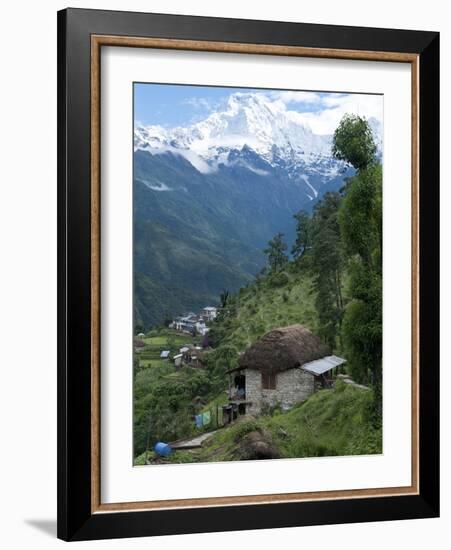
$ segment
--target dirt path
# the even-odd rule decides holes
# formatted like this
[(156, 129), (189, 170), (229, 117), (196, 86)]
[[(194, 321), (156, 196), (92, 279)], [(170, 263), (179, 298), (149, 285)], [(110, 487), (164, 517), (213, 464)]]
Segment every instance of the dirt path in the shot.
[(215, 431), (204, 433), (197, 436), (193, 438), (183, 440), (179, 440), (169, 445), (175, 450), (179, 450), (192, 449), (201, 447), (203, 443), (217, 432), (217, 429)]

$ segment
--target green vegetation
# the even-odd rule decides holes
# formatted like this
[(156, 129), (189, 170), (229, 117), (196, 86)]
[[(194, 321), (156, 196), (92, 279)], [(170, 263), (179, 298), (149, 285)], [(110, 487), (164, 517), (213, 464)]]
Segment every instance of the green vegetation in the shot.
[(284, 235), (282, 233), (278, 233), (274, 238), (269, 241), (268, 246), (264, 251), (267, 256), (269, 265), (272, 270), (276, 272), (281, 270), (288, 261), (288, 257), (286, 254), (288, 247), (286, 243), (283, 240)]
[(346, 116), (341, 122), (334, 135), (334, 152), (338, 158), (343, 158), (354, 165), (357, 170), (357, 175), (349, 180), (339, 213), (339, 223), (345, 258), (348, 262), (350, 302), (344, 314), (342, 335), (344, 347), (353, 377), (365, 383), (371, 382), (375, 390), (374, 421), (380, 424), (382, 392), (381, 388), (382, 380), (382, 168), (375, 158), (376, 150), (369, 127), (365, 119)]
[[(179, 451), (167, 460), (174, 462), (236, 460), (252, 458), (253, 447), (265, 448), (268, 457), (297, 457), (376, 453), (381, 451), (382, 311), (382, 169), (375, 156), (376, 150), (367, 121), (357, 116), (345, 116), (335, 133), (333, 150), (336, 157), (352, 164), (357, 170), (339, 193), (326, 193), (310, 214), (302, 210), (295, 214), (296, 238), (289, 259), (282, 233), (276, 234), (265, 249), (268, 265), (250, 282), (235, 293), (219, 289), (217, 301), (221, 304), (220, 313), (210, 330), (209, 341), (212, 348), (203, 355), (203, 369), (184, 367), (177, 371), (171, 361), (159, 359), (161, 350), (170, 350), (172, 356), (184, 344), (192, 342), (192, 338), (166, 329), (150, 332), (143, 339), (145, 346), (137, 356), (135, 371), (134, 451), (136, 464), (163, 459), (144, 453), (148, 444), (160, 440), (168, 442), (198, 434), (193, 419), (194, 415), (207, 410), (216, 411), (226, 400), (227, 370), (236, 366), (240, 353), (271, 329), (301, 323), (323, 339), (334, 353), (341, 354), (347, 359), (347, 370), (357, 382), (371, 386), (366, 390), (337, 382), (335, 389), (320, 391), (288, 412), (273, 411), (256, 419), (245, 419), (233, 426), (220, 430), (198, 451)], [(216, 416), (211, 427), (216, 426)]]
[[(152, 446), (158, 439), (168, 442), (200, 433), (194, 426), (193, 415), (206, 410), (212, 410), (212, 428), (216, 425), (216, 406), (227, 402), (226, 390), (227, 384), (226, 370), (236, 365), (238, 354), (268, 331), (278, 326), (300, 323), (315, 331), (317, 327), (317, 317), (315, 307), (315, 295), (311, 276), (291, 261), (282, 272), (271, 273), (258, 277), (255, 283), (243, 288), (237, 294), (227, 296), (219, 321), (213, 324), (209, 336), (214, 348), (204, 354), (205, 369), (195, 369), (184, 366), (180, 371), (176, 371), (172, 362), (159, 357), (161, 350), (171, 350), (171, 356), (187, 343), (199, 343), (199, 338), (194, 339), (188, 335), (182, 335), (169, 329), (149, 332), (144, 339), (146, 346), (143, 351), (136, 354), (138, 363), (135, 367), (134, 392), (134, 453), (136, 458), (145, 451), (148, 438)], [(201, 397), (200, 403), (195, 402), (196, 397)]]
[(186, 344), (199, 344), (198, 339), (166, 329), (160, 329), (149, 332), (144, 339), (146, 345), (143, 350), (135, 354), (134, 393), (134, 448), (135, 456), (141, 454), (146, 448), (148, 441), (152, 444), (161, 439), (171, 441), (196, 433), (192, 418), (197, 411), (198, 406), (194, 401), (196, 397), (210, 395), (211, 384), (207, 373), (203, 370), (186, 367), (179, 371), (175, 370), (173, 363), (170, 359), (160, 359), (160, 353), (164, 350), (170, 350), (172, 356), (178, 352), (180, 347)]
[(315, 307), (315, 295), (312, 276), (293, 262), (286, 264), (284, 271), (276, 272), (270, 272), (257, 278), (254, 284), (243, 288), (236, 294), (229, 298), (226, 307), (222, 309), (218, 321), (213, 324), (209, 337), (210, 341), (215, 349), (208, 356), (217, 359), (224, 356), (224, 350), (229, 350), (233, 356), (228, 359), (229, 368), (234, 366), (239, 352), (243, 351), (250, 345), (271, 329), (292, 324), (301, 323), (314, 332), (317, 327), (317, 315)]
[(337, 336), (339, 338), (344, 305), (343, 292), (343, 260), (341, 252), (341, 237), (338, 219), (342, 198), (338, 193), (327, 193), (315, 207), (311, 222), (312, 244), (310, 251), (311, 259), (310, 267), (314, 277), (314, 284), (316, 292), (316, 307), (319, 319), (318, 335), (333, 349), (337, 349)]
[(262, 439), (279, 452), (281, 458), (325, 456), (339, 456), (365, 454), (376, 454), (382, 452), (382, 435), (380, 427), (374, 427), (371, 421), (372, 404), (373, 398), (371, 390), (365, 391), (338, 381), (334, 390), (321, 390), (286, 413), (276, 409), (269, 415), (263, 415), (258, 418), (246, 417), (236, 424), (217, 433), (201, 448), (196, 457), (197, 461), (216, 461), (240, 459), (240, 453), (250, 451), (238, 445), (246, 434), (256, 431), (262, 433)]
[(367, 168), (374, 160), (376, 153), (376, 147), (370, 127), (366, 119), (357, 115), (349, 114), (345, 114), (340, 122), (334, 134), (332, 153), (337, 159), (346, 161), (353, 165), (359, 171)]
[[(272, 455), (282, 458), (297, 458), (370, 454), (380, 454), (382, 450), (382, 430), (371, 423), (373, 395), (371, 390), (362, 390), (337, 380), (335, 388), (331, 390), (321, 390), (287, 412), (282, 412), (276, 408), (268, 414), (257, 417), (242, 417), (240, 421), (215, 433), (201, 448), (188, 451), (175, 451), (168, 460), (159, 458), (153, 453), (148, 454), (148, 461), (175, 463), (192, 462), (214, 462), (257, 458), (252, 442), (251, 434), (259, 434), (259, 445), (263, 442)], [(136, 464), (145, 464), (145, 454), (136, 459)]]
[[(234, 292), (251, 281), (264, 264), (262, 249), (274, 233), (291, 227), (290, 215), (309, 200), (304, 193), (300, 192), (299, 185), (290, 180), (279, 171), (263, 176), (247, 170), (236, 169), (228, 170), (223, 169), (207, 174), (202, 174), (180, 155), (152, 155), (139, 150), (134, 153), (134, 302), (135, 323), (147, 328), (163, 323), (165, 319), (184, 311), (195, 310), (208, 304), (215, 305), (222, 287)], [(163, 183), (170, 190), (158, 193), (152, 189), (161, 187)]]

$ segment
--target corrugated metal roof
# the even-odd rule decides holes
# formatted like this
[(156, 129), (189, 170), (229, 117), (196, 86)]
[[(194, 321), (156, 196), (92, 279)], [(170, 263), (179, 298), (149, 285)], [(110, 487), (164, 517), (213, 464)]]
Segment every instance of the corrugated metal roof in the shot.
[(167, 351), (165, 350), (160, 353), (160, 358), (167, 358), (169, 356), (170, 352), (171, 351)]
[(302, 365), (302, 369), (307, 371), (316, 376), (318, 376), (346, 362), (346, 360), (335, 355), (331, 355)]

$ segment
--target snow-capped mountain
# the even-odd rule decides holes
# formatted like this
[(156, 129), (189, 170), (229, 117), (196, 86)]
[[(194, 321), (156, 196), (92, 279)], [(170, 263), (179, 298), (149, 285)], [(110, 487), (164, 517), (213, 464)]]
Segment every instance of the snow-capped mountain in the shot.
[[(223, 110), (212, 113), (205, 120), (183, 127), (167, 128), (155, 125), (151, 126), (136, 125), (134, 133), (135, 150), (142, 150), (154, 154), (172, 153), (184, 157), (200, 172), (204, 174), (211, 173), (226, 167), (240, 165), (263, 176), (269, 174), (273, 169), (283, 170), (288, 177), (304, 184), (306, 194), (312, 200), (317, 197), (324, 185), (346, 171), (348, 167), (343, 163), (333, 158), (331, 152), (332, 136), (315, 134), (300, 113), (286, 109), (285, 104), (261, 93), (235, 93), (230, 96)], [(376, 118), (369, 119), (377, 145), (381, 149), (381, 125)], [(256, 154), (251, 162), (248, 154), (249, 150)]]
[(275, 149), (286, 157), (330, 154), (330, 136), (315, 135), (308, 126), (301, 121), (298, 113), (286, 110), (279, 102), (273, 101), (265, 95), (256, 93), (236, 93), (229, 97), (225, 110), (214, 113), (204, 120), (187, 127), (168, 129), (158, 126), (138, 126), (135, 131), (135, 148), (155, 150), (169, 148), (181, 150), (189, 150), (207, 161), (226, 160), (225, 155), (217, 152), (229, 149), (241, 149), (245, 144), (269, 162), (273, 160)]
[[(263, 250), (269, 239), (279, 232), (284, 233), (289, 248), (294, 241), (296, 223), (292, 216), (302, 209), (311, 210), (326, 192), (341, 189), (345, 176), (353, 174), (353, 168), (333, 158), (331, 151), (332, 136), (315, 133), (300, 113), (288, 110), (286, 105), (267, 94), (253, 93), (237, 93), (230, 95), (223, 107), (199, 122), (176, 128), (136, 125), (134, 135), (134, 244), (137, 317), (146, 323), (161, 322), (165, 312), (155, 310), (163, 295), (169, 310), (193, 309), (213, 301), (223, 287), (233, 291), (250, 280), (264, 264)], [(379, 131), (375, 120), (374, 129)]]
[[(251, 149), (272, 167), (280, 167), (282, 161), (290, 176), (295, 176), (298, 168), (307, 165), (318, 168), (331, 158), (331, 136), (316, 135), (301, 119), (299, 113), (287, 110), (280, 102), (274, 101), (264, 94), (252, 93), (237, 93), (230, 96), (223, 111), (213, 113), (204, 120), (186, 127), (179, 127), (168, 129), (161, 126), (147, 126), (138, 125), (135, 129), (135, 150), (140, 149), (155, 154), (170, 152), (178, 154), (184, 157), (203, 173), (215, 171), (221, 166), (228, 166), (231, 162), (238, 163), (236, 152), (247, 148)], [(331, 169), (330, 163), (326, 162), (326, 166), (321, 167), (327, 171)]]

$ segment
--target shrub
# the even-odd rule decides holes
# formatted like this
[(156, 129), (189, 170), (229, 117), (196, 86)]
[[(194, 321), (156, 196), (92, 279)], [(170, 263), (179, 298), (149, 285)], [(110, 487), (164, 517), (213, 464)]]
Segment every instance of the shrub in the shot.
[(278, 273), (274, 273), (269, 277), (268, 278), (268, 285), (273, 288), (277, 288), (285, 286), (289, 281), (289, 279), (286, 273), (284, 272), (280, 272)]
[(250, 417), (250, 419), (243, 421), (239, 423), (233, 428), (234, 432), (234, 439), (237, 443), (241, 441), (243, 437), (252, 432), (257, 431), (261, 431), (260, 425), (256, 419)]

